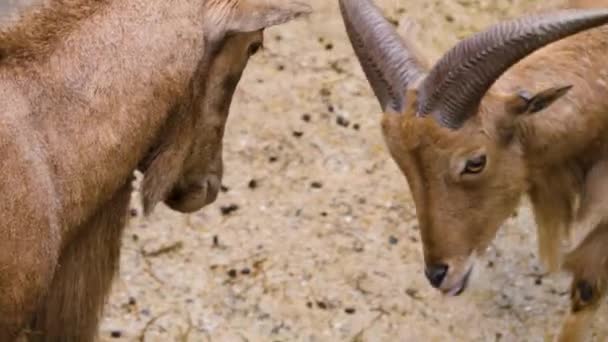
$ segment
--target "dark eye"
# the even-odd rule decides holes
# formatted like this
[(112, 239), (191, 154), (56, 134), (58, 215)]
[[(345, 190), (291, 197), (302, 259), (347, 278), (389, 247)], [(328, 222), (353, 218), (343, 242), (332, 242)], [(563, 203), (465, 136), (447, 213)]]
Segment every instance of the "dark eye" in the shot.
[(250, 45), (248, 49), (248, 55), (251, 56), (255, 55), (259, 50), (262, 46), (262, 43), (260, 42), (255, 42)]
[(593, 298), (593, 289), (591, 285), (588, 282), (584, 281), (579, 281), (576, 286), (578, 291), (579, 297), (582, 301), (586, 303), (591, 301)]
[(486, 164), (486, 155), (482, 155), (477, 157), (467, 160), (463, 173), (474, 174), (480, 173), (485, 168)]

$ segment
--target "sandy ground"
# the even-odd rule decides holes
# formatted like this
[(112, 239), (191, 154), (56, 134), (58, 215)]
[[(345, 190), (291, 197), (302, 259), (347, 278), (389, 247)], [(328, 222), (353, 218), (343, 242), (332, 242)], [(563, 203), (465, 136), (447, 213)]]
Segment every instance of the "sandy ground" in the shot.
[[(542, 277), (535, 251), (535, 236), (529, 211), (524, 206), (515, 218), (506, 223), (484, 261), (478, 265), (472, 286), (461, 298), (444, 298), (428, 285), (423, 275), (421, 249), (413, 206), (405, 180), (389, 157), (380, 135), (378, 107), (349, 46), (334, 0), (309, 0), (317, 12), (309, 18), (266, 31), (266, 49), (250, 63), (237, 92), (225, 138), (225, 191), (215, 204), (187, 217), (160, 206), (148, 220), (135, 215), (125, 234), (120, 275), (115, 284), (101, 330), (101, 341), (504, 341), (544, 341), (553, 334), (567, 306), (568, 278), (563, 275)], [(376, 0), (392, 19), (415, 18), (421, 25), (422, 39), (430, 56), (436, 56), (462, 36), (480, 29), (499, 18), (509, 17), (539, 7), (557, 5), (557, 1)], [(602, 312), (594, 328), (595, 341), (605, 341), (608, 335), (608, 305)]]

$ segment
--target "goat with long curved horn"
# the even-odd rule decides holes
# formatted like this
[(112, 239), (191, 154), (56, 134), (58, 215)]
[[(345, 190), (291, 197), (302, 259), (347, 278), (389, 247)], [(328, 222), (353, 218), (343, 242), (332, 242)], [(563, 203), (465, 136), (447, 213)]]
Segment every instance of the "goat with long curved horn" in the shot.
[[(529, 195), (537, 224), (539, 257), (550, 272), (564, 267), (573, 273), (571, 311), (563, 326), (560, 341), (576, 341), (586, 330), (603, 297), (608, 293), (608, 265), (604, 246), (608, 245), (608, 167), (606, 161), (608, 141), (608, 43), (608, 27), (597, 27), (608, 23), (608, 9), (566, 10), (530, 15), (499, 23), (456, 44), (428, 72), (421, 60), (416, 58), (412, 37), (402, 39), (371, 0), (339, 0), (346, 29), (360, 63), (384, 111), (382, 126), (386, 144), (392, 157), (406, 177), (415, 206), (425, 263), (425, 274), (431, 285), (447, 295), (459, 295), (465, 291), (477, 257), (484, 253), (502, 225), (517, 208), (523, 195)], [(577, 225), (590, 234), (565, 257), (561, 255), (563, 234)]]

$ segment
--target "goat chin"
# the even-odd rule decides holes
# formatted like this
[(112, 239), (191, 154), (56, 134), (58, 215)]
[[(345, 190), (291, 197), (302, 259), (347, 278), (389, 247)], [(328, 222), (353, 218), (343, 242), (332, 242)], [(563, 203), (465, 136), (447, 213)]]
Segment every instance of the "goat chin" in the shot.
[(456, 258), (453, 260), (447, 262), (448, 266), (448, 275), (439, 288), (439, 291), (444, 295), (452, 297), (455, 296), (459, 296), (467, 290), (470, 284), (477, 256), (474, 252), (473, 254), (465, 258)]

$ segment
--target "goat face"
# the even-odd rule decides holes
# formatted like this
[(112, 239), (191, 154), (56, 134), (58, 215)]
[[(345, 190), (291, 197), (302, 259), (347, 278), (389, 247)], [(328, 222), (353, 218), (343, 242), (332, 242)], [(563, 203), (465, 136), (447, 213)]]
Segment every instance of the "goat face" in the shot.
[(200, 79), (195, 80), (192, 98), (186, 99), (171, 117), (163, 135), (160, 144), (151, 155), (152, 161), (143, 162), (144, 177), (142, 192), (143, 205), (145, 213), (150, 213), (156, 203), (162, 201), (174, 210), (186, 213), (196, 211), (216, 200), (221, 184), (223, 170), (222, 151), (222, 140), (226, 122), (235, 90), (248, 63), (250, 57), (262, 47), (264, 30), (270, 26), (279, 25), (311, 12), (311, 7), (297, 0), (212, 0), (206, 2), (207, 16), (204, 27), (209, 45), (203, 65), (198, 75)]
[(182, 212), (194, 212), (216, 200), (221, 184), (223, 170), (222, 149), (222, 142), (226, 121), (234, 92), (250, 57), (256, 53), (263, 45), (263, 31), (256, 31), (249, 33), (239, 33), (227, 37), (221, 49), (213, 59), (207, 78), (205, 95), (203, 102), (194, 104), (203, 107), (195, 110), (202, 113), (195, 125), (195, 138), (189, 154), (184, 163), (181, 176), (165, 201), (170, 208)]
[[(570, 86), (545, 89), (533, 95), (524, 91), (508, 95), (489, 92), (483, 98), (476, 113), (457, 130), (444, 127), (431, 117), (415, 117), (415, 105), (407, 109), (403, 115), (385, 114), (382, 124), (386, 142), (392, 156), (406, 177), (414, 200), (422, 238), (427, 274), (430, 282), (446, 293), (458, 293), (464, 290), (474, 263), (475, 256), (483, 252), (495, 236), (498, 229), (516, 208), (522, 195), (528, 188), (527, 166), (522, 153), (521, 140), (516, 139), (519, 119), (547, 108), (567, 92)], [(411, 91), (411, 97), (416, 96), (416, 91)], [(417, 103), (413, 97), (409, 103)]]
[(385, 140), (392, 156), (406, 177), (414, 200), (421, 233), (426, 267), (425, 274), (433, 286), (450, 295), (458, 295), (465, 289), (472, 269), (475, 255), (482, 253), (495, 235), (500, 225), (514, 210), (527, 187), (526, 165), (519, 140), (513, 138), (517, 133), (518, 117), (540, 111), (552, 104), (569, 90), (569, 86), (546, 89), (535, 94), (523, 92), (505, 95), (489, 91), (494, 81), (511, 66), (532, 52), (552, 42), (608, 21), (608, 10), (564, 11), (523, 18), (499, 24), (462, 42), (446, 53), (429, 72), (413, 52), (412, 43), (399, 37), (392, 26), (370, 0), (341, 0), (340, 5), (346, 29), (356, 54), (384, 112), (382, 124)]
[(385, 114), (382, 123), (386, 143), (392, 156), (405, 176), (414, 199), (423, 245), (426, 273), (431, 283), (446, 293), (458, 294), (464, 290), (473, 267), (475, 256), (481, 254), (493, 239), (501, 223), (506, 220), (517, 206), (522, 193), (527, 189), (526, 166), (517, 140), (503, 138), (504, 130), (500, 135), (496, 129), (494, 117), (507, 116), (502, 99), (487, 96), (479, 112), (474, 119), (469, 120), (457, 131), (440, 126), (432, 117), (419, 118), (414, 115)]

